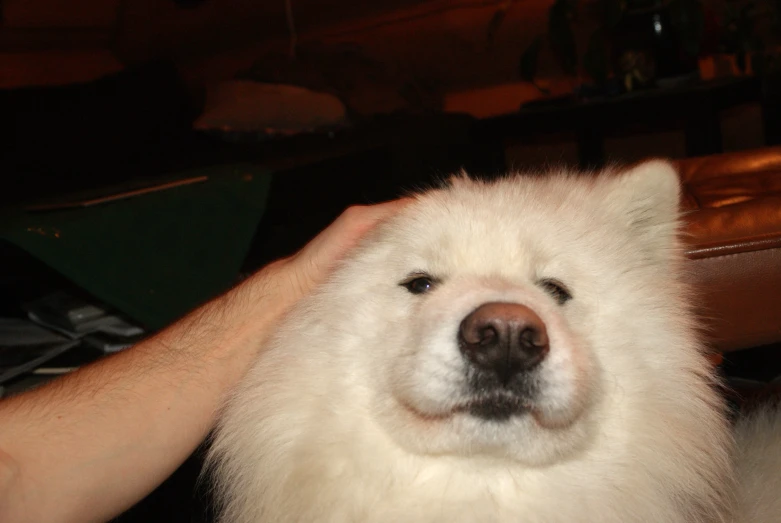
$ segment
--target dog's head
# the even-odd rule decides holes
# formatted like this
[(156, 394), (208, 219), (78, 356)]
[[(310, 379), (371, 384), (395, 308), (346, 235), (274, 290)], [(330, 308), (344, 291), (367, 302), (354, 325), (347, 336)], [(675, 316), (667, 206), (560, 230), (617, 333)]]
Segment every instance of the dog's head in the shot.
[(403, 213), (381, 226), (331, 283), (348, 311), (350, 325), (339, 326), (355, 340), (350, 351), (360, 351), (364, 383), (374, 396), (370, 411), (391, 438), (415, 453), (508, 457), (531, 465), (548, 464), (585, 445), (593, 436), (603, 409), (621, 408), (617, 397), (642, 399), (643, 388), (636, 383), (655, 373), (662, 373), (681, 323), (677, 279), (679, 178), (670, 164), (653, 160), (623, 173), (584, 175), (554, 173), (547, 176), (512, 176), (490, 182), (474, 181), (465, 176), (454, 177), (446, 187), (422, 194)]

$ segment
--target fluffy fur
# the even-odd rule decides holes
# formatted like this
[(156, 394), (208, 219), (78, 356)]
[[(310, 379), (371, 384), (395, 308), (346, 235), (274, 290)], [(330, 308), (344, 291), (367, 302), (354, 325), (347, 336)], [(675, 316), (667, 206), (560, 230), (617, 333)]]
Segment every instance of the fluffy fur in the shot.
[[(208, 464), (215, 482), (222, 523), (295, 522), (522, 522), (685, 523), (734, 521), (737, 502), (733, 482), (732, 437), (714, 377), (691, 322), (679, 238), (679, 179), (670, 164), (653, 160), (622, 173), (513, 175), (489, 183), (456, 176), (446, 187), (422, 193), (399, 215), (382, 224), (338, 269), (330, 281), (296, 308), (225, 407), (213, 439)], [(524, 410), (506, 420), (485, 420), (461, 408), (482, 393), (468, 387), (468, 365), (455, 342), (459, 324), (470, 311), (489, 301), (521, 303), (534, 310), (547, 326), (551, 351), (532, 377), (534, 393), (525, 398)], [(436, 283), (428, 293), (413, 295), (400, 284), (419, 272), (431, 275)], [(573, 298), (562, 305), (540, 283), (551, 277), (565, 284)]]
[(749, 523), (772, 523), (781, 521), (781, 499), (780, 493), (781, 458), (781, 405), (763, 404), (737, 421), (735, 428), (737, 459), (736, 458), (740, 508), (737, 513), (741, 515), (741, 520)]

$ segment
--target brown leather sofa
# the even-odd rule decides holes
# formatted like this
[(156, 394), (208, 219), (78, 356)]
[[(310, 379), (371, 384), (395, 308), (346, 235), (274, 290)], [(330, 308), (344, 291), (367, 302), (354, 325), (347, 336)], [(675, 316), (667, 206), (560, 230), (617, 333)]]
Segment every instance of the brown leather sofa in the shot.
[(687, 212), (689, 240), (687, 251), (701, 306), (700, 312), (705, 321), (707, 338), (715, 351), (725, 352), (781, 342), (781, 147), (769, 147), (764, 149), (681, 160), (678, 164), (684, 191), (684, 208)]

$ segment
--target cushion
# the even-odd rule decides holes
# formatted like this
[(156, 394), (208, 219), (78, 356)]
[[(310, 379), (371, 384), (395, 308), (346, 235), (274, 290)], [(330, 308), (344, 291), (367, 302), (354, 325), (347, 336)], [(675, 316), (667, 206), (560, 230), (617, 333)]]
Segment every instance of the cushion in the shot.
[(717, 350), (728, 351), (781, 342), (781, 147), (768, 147), (763, 149), (680, 160), (678, 165), (684, 191), (683, 206), (687, 213), (688, 255), (708, 339)]

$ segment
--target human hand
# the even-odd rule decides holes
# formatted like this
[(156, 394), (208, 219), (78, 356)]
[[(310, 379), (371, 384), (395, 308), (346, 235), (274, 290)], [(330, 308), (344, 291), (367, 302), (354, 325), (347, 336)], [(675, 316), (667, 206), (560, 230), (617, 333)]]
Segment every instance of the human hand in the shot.
[(411, 202), (409, 197), (374, 205), (349, 207), (340, 216), (299, 251), (291, 256), (275, 261), (257, 272), (239, 286), (248, 286), (250, 291), (261, 291), (266, 297), (270, 291), (274, 296), (279, 309), (285, 309), (307, 295), (317, 286), (326, 279), (337, 262), (382, 220), (395, 214)]
[(353, 206), (346, 209), (339, 217), (298, 252), (286, 260), (297, 284), (296, 291), (299, 297), (303, 297), (326, 279), (336, 262), (340, 259), (382, 220), (393, 215), (410, 202), (409, 197), (380, 204), (365, 206)]

